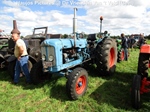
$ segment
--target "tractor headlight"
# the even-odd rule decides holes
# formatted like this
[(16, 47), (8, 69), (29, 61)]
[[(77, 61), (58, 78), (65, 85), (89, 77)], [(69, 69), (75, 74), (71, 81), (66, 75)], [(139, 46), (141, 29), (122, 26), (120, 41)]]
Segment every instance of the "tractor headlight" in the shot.
[(42, 55), (42, 60), (45, 61), (46, 60), (46, 56), (44, 55)]
[(51, 54), (49, 57), (49, 61), (53, 61), (54, 58)]

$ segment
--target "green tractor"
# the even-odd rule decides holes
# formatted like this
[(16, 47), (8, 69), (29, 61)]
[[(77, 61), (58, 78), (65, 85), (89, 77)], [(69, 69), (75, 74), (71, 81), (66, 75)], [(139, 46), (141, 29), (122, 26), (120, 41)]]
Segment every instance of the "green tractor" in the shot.
[(6, 35), (3, 30), (0, 30), (0, 69), (6, 68), (5, 64), (6, 66), (6, 60), (7, 60), (10, 55), (11, 57), (11, 53), (8, 51), (10, 51), (9, 46), (9, 42), (12, 41), (12, 40), (9, 35)]
[(0, 37), (0, 50), (6, 49), (8, 46), (8, 40), (6, 39), (1, 39)]
[(8, 39), (0, 38), (0, 54), (2, 54), (7, 51), (8, 47)]
[(116, 38), (117, 48), (118, 53), (117, 58), (117, 62), (120, 62), (124, 60), (124, 51), (121, 46), (121, 39), (118, 38), (117, 40)]
[(6, 51), (6, 50), (8, 47), (8, 39), (11, 37), (7, 35), (4, 33), (4, 30), (0, 30), (0, 51)]

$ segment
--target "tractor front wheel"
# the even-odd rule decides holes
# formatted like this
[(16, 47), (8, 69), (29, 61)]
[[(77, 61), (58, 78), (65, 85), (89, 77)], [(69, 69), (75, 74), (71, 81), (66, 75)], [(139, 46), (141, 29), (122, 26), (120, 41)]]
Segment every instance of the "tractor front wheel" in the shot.
[(141, 97), (140, 93), (141, 81), (141, 76), (139, 75), (134, 75), (132, 82), (131, 95), (131, 99), (132, 105), (135, 109), (139, 109), (141, 106)]
[(86, 70), (80, 67), (76, 68), (69, 74), (68, 79), (66, 83), (66, 88), (68, 96), (73, 100), (75, 100), (79, 98), (77, 97), (83, 96), (85, 93), (87, 89), (88, 81), (88, 74)]

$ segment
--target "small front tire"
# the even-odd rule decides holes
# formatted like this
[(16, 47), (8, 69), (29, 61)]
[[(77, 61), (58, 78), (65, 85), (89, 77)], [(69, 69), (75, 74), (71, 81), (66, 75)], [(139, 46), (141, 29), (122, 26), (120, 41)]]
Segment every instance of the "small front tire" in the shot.
[(79, 96), (80, 97), (83, 96), (85, 93), (87, 89), (88, 83), (88, 74), (86, 70), (80, 67), (76, 68), (69, 74), (68, 79), (66, 83), (66, 88), (68, 96), (73, 100), (77, 100)]

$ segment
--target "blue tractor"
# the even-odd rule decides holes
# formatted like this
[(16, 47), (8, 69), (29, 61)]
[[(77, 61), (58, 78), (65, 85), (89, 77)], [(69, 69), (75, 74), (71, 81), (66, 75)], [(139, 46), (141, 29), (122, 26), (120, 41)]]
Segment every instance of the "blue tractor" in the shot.
[(96, 64), (99, 75), (106, 75), (113, 74), (115, 70), (117, 61), (117, 48), (115, 40), (106, 36), (106, 35), (102, 38), (96, 39), (96, 35), (94, 34), (90, 34), (87, 39), (81, 38), (80, 37), (76, 32), (76, 11), (77, 9), (75, 7), (74, 12), (74, 16), (73, 21), (74, 19), (73, 26), (73, 30), (74, 34), (73, 38), (61, 39), (62, 38), (48, 39), (44, 40), (41, 44), (41, 53), (42, 57), (41, 61), (40, 61), (33, 65), (32, 69), (31, 69), (30, 73), (33, 83), (38, 84), (43, 75), (43, 73), (47, 73), (50, 75), (49, 76), (57, 74), (62, 74), (60, 75), (66, 76), (67, 80), (66, 84), (66, 88), (68, 96), (73, 100), (75, 100), (79, 97), (85, 94), (88, 84), (88, 74), (84, 67), (84, 65)]

